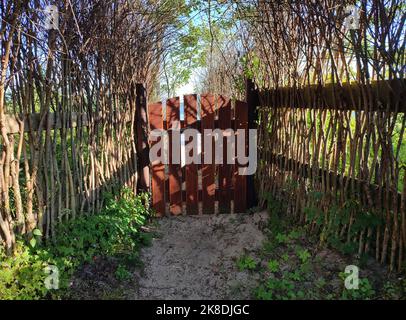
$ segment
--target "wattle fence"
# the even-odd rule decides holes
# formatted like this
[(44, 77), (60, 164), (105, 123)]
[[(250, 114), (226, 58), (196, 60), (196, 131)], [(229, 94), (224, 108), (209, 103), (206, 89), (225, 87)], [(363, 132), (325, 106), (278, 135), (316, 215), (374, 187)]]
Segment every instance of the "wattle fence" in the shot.
[[(348, 85), (314, 86), (302, 88), (282, 88), (271, 91), (256, 90), (251, 82), (247, 81), (246, 101), (235, 101), (220, 95), (188, 95), (184, 97), (182, 113), (180, 98), (167, 99), (165, 106), (160, 103), (147, 104), (145, 90), (142, 85), (134, 86), (131, 92), (106, 98), (97, 113), (84, 111), (78, 106), (69, 112), (62, 112), (19, 115), (6, 115), (2, 120), (2, 156), (0, 165), (1, 237), (7, 248), (12, 248), (16, 235), (30, 232), (38, 227), (47, 238), (52, 236), (58, 223), (76, 217), (78, 213), (98, 212), (103, 202), (102, 193), (126, 185), (137, 191), (152, 191), (152, 204), (159, 216), (166, 215), (243, 212), (255, 206), (277, 208), (279, 214), (286, 214), (298, 223), (307, 225), (312, 233), (321, 235), (321, 241), (361, 255), (372, 254), (380, 261), (400, 270), (404, 262), (406, 243), (406, 142), (405, 129), (406, 93), (404, 80), (392, 80), (364, 85), (354, 84)], [(173, 137), (171, 131), (178, 122), (181, 130), (192, 128), (202, 134), (205, 129), (258, 129), (258, 169), (254, 177), (236, 174), (240, 164), (178, 164), (169, 159), (169, 164), (150, 163), (148, 150), (160, 141), (148, 141), (150, 131), (156, 129), (169, 130), (167, 145), (172, 146)], [(206, 150), (201, 140), (200, 156), (202, 160)], [(225, 137), (223, 154), (224, 158), (228, 141)]]
[(383, 263), (388, 262), (392, 268), (402, 269), (405, 256), (406, 240), (406, 138), (405, 128), (406, 120), (406, 81), (397, 79), (364, 84), (313, 86), (298, 88), (283, 88), (256, 92), (257, 103), (262, 106), (258, 109), (259, 124), (259, 155), (260, 163), (257, 175), (257, 184), (261, 205), (280, 203), (283, 211), (300, 224), (310, 225), (311, 233), (320, 233), (321, 240), (339, 248), (359, 255), (370, 254)]
[(143, 173), (148, 166), (147, 138), (141, 134), (147, 130), (146, 116), (146, 98), (143, 84), (131, 85), (131, 90), (125, 93), (101, 94), (97, 110), (90, 108), (86, 110), (85, 104), (77, 104), (70, 106), (61, 103), (55, 113), (48, 110), (38, 113), (14, 114), (3, 114), (1, 118), (0, 161), (0, 238), (9, 253), (13, 250), (18, 236), (31, 234), (34, 229), (39, 229), (45, 239), (51, 238), (56, 232), (56, 226), (60, 223), (84, 214), (94, 214), (102, 209), (106, 192), (115, 192), (126, 186), (135, 192), (148, 190)]

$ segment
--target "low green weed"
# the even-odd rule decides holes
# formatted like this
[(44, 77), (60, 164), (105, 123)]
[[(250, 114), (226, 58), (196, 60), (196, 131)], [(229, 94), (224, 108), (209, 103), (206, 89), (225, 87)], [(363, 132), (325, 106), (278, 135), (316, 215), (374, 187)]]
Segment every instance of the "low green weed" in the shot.
[(132, 275), (130, 271), (123, 265), (121, 264), (120, 263), (115, 272), (115, 275), (117, 279), (122, 281), (131, 279)]
[(243, 255), (237, 261), (237, 266), (240, 271), (249, 270), (254, 270), (257, 266), (257, 264), (253, 258), (249, 256)]
[[(0, 250), (0, 299), (40, 299), (57, 295), (69, 287), (69, 282), (73, 273), (81, 264), (92, 261), (98, 256), (122, 256), (136, 264), (138, 260), (138, 251), (141, 246), (150, 243), (151, 237), (140, 231), (140, 227), (146, 223), (151, 214), (150, 210), (143, 205), (149, 200), (146, 194), (135, 196), (129, 189), (124, 189), (118, 197), (107, 196), (107, 204), (100, 214), (90, 215), (83, 215), (73, 220), (64, 223), (58, 226), (56, 232), (56, 237), (46, 244), (40, 244), (40, 235), (39, 230), (34, 232), (34, 237), (29, 244), (18, 241), (15, 255), (10, 257)], [(59, 290), (49, 290), (44, 286), (47, 275), (44, 269), (48, 266), (57, 266), (59, 273)], [(119, 277), (125, 277), (124, 269), (121, 266), (115, 275)]]

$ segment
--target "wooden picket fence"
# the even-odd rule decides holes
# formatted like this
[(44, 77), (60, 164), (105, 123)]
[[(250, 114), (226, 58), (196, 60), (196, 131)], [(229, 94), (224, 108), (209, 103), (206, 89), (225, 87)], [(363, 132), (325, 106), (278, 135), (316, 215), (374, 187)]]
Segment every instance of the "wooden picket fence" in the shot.
[[(233, 102), (228, 98), (221, 95), (205, 94), (200, 96), (194, 94), (184, 96), (184, 120), (181, 120), (181, 101), (179, 97), (168, 99), (164, 109), (162, 102), (148, 104), (149, 122), (151, 131), (156, 129), (167, 130), (169, 139), (165, 142), (168, 148), (169, 160), (168, 165), (161, 163), (151, 163), (152, 182), (151, 186), (152, 196), (152, 205), (159, 216), (169, 215), (179, 215), (185, 212), (190, 215), (199, 214), (228, 213), (233, 212), (238, 213), (247, 211), (247, 176), (238, 174), (238, 168), (242, 166), (236, 161), (236, 165), (230, 164), (204, 164), (204, 144), (201, 138), (201, 153), (197, 155), (201, 160), (199, 164), (193, 163), (184, 165), (173, 163), (172, 154), (173, 135), (170, 130), (179, 122), (182, 129), (191, 128), (198, 130), (201, 135), (207, 129), (219, 129), (223, 130), (230, 129), (249, 129), (248, 116), (249, 112), (247, 103), (240, 101)], [(226, 141), (223, 143), (223, 159), (226, 159)], [(151, 142), (151, 146), (160, 142), (161, 137), (157, 141)], [(213, 148), (213, 159), (215, 156), (215, 148)], [(195, 143), (190, 140), (184, 143)], [(246, 146), (248, 145), (246, 136)]]

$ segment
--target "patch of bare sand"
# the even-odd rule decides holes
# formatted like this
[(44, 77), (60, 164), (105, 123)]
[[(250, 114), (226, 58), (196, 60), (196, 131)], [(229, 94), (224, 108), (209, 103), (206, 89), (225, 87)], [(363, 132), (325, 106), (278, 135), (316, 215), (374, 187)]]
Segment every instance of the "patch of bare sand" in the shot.
[(160, 219), (158, 223), (158, 235), (153, 241), (151, 246), (143, 249), (141, 253), (141, 259), (144, 264), (144, 271), (139, 280), (139, 284), (135, 299), (247, 299), (252, 298), (252, 292), (258, 282), (258, 275), (246, 271), (240, 272), (236, 266), (236, 260), (243, 254), (253, 254), (261, 249), (265, 236), (262, 231), (266, 224), (268, 216), (266, 212), (249, 215), (237, 215), (233, 214), (173, 217)]

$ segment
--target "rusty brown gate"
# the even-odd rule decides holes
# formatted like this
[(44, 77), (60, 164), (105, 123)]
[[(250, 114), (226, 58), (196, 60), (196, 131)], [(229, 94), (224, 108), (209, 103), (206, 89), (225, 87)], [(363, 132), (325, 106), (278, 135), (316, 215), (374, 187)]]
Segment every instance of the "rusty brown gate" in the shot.
[[(247, 208), (247, 176), (238, 174), (238, 169), (243, 166), (236, 159), (235, 164), (214, 164), (205, 164), (203, 158), (205, 153), (203, 139), (193, 142), (201, 144), (201, 151), (197, 155), (193, 155), (194, 150), (189, 150), (189, 156), (196, 156), (200, 159), (200, 163), (195, 163), (182, 165), (172, 160), (172, 146), (174, 142), (172, 130), (179, 124), (181, 132), (186, 128), (196, 129), (202, 137), (204, 129), (221, 130), (233, 129), (234, 135), (237, 129), (244, 129), (248, 132), (248, 108), (247, 103), (240, 101), (234, 101), (221, 95), (206, 94), (200, 95), (184, 95), (183, 103), (179, 97), (168, 99), (164, 106), (162, 102), (148, 104), (150, 130), (166, 130), (168, 139), (164, 139), (162, 135), (154, 141), (150, 141), (151, 147), (160, 142), (168, 148), (169, 161), (165, 164), (159, 161), (151, 162), (151, 177), (152, 204), (158, 216), (169, 215), (191, 214), (236, 213), (245, 212)], [(227, 138), (223, 136), (223, 159), (226, 159)], [(188, 139), (185, 144), (192, 143), (192, 139)], [(246, 134), (246, 141), (245, 145), (248, 146), (248, 139)], [(215, 156), (215, 148), (213, 148), (213, 159)], [(177, 139), (174, 143), (181, 143)], [(181, 108), (182, 103), (185, 108)]]

